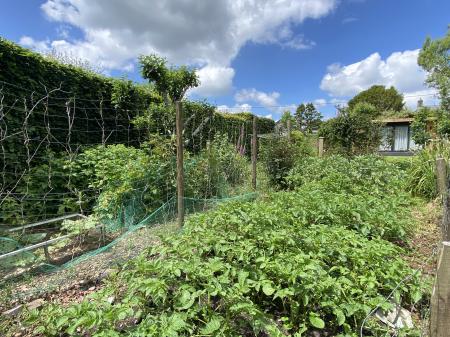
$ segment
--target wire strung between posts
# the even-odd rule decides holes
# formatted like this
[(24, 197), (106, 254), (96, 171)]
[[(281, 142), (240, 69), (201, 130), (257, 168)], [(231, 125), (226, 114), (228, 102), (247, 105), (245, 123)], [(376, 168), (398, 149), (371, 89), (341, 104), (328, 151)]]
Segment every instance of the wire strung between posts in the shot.
[(388, 302), (392, 297), (400, 286), (404, 283), (408, 281), (415, 276), (424, 269), (424, 268), (434, 257), (437, 254), (438, 248), (436, 245), (433, 249), (432, 253), (427, 259), (420, 267), (416, 269), (410, 274), (403, 278), (394, 288), (388, 296), (384, 298), (384, 301), (383, 301), (370, 311), (368, 315), (366, 316), (362, 322), (360, 329), (360, 337), (364, 337), (363, 332), (364, 327), (367, 321), (381, 306), (381, 304)]

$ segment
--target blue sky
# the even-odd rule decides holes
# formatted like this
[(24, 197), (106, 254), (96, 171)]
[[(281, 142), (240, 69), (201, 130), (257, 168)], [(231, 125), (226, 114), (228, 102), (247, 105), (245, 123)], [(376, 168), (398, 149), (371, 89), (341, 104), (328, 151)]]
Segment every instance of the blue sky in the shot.
[(82, 0), (8, 1), (4, 0), (0, 17), (0, 35), (25, 46), (46, 53), (53, 49), (88, 61), (112, 76), (125, 76), (141, 82), (136, 59), (138, 55), (157, 52), (176, 64), (189, 64), (199, 69), (202, 86), (189, 94), (192, 99), (206, 99), (225, 111), (249, 110), (260, 115), (278, 119), (282, 111), (295, 108), (299, 103), (312, 101), (327, 118), (335, 114), (334, 104), (347, 100), (359, 91), (373, 84), (394, 85), (403, 93), (408, 106), (413, 107), (421, 96), (427, 104), (436, 104), (433, 92), (423, 84), (426, 75), (416, 64), (418, 50), (427, 36), (436, 38), (444, 35), (450, 22), (450, 1), (446, 0), (282, 0), (276, 5), (271, 1), (222, 0), (212, 1), (188, 1), (176, 0), (158, 1)]

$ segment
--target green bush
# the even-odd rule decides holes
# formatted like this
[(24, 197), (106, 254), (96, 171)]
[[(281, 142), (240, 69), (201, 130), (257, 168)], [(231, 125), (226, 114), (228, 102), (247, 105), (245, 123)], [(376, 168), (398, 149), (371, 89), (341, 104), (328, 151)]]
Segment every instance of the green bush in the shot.
[(186, 163), (186, 196), (191, 197), (201, 198), (222, 197), (227, 196), (231, 187), (244, 183), (249, 176), (249, 164), (247, 158), (239, 153), (235, 147), (228, 140), (228, 135), (218, 133), (213, 140), (197, 155), (191, 157)]
[(357, 104), (358, 109), (354, 111), (346, 109), (341, 109), (338, 117), (327, 120), (321, 126), (319, 130), (319, 136), (325, 137), (326, 152), (332, 154), (338, 154), (350, 156), (372, 153), (376, 152), (381, 142), (381, 124), (372, 120), (370, 113), (374, 111), (366, 104), (358, 106)]
[(88, 187), (95, 191), (98, 199), (94, 209), (98, 215), (109, 218), (116, 218), (128, 204), (133, 202), (137, 197), (140, 201), (139, 212), (143, 214), (154, 209), (164, 203), (174, 191), (174, 159), (170, 152), (170, 147), (160, 150), (166, 145), (161, 145), (153, 151), (144, 148), (138, 149), (120, 144), (118, 145), (99, 146), (88, 149), (82, 153), (72, 162), (70, 167), (71, 175), (89, 183)]
[(296, 161), (301, 160), (313, 154), (314, 150), (306, 137), (300, 131), (292, 131), (290, 142), (286, 137), (275, 137), (268, 139), (261, 140), (261, 157), (272, 185), (277, 188), (287, 188), (287, 183), (286, 178), (289, 172), (295, 165)]

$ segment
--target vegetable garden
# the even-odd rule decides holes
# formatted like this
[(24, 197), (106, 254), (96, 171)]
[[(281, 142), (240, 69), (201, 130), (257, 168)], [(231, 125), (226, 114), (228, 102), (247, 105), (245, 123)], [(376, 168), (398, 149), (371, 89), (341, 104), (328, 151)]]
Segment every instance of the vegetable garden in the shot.
[[(6, 335), (29, 336), (376, 336), (389, 335), (420, 336), (428, 320), (431, 278), (420, 271), (436, 261), (433, 253), (414, 264), (407, 258), (415, 253), (412, 243), (421, 225), (413, 213), (422, 212), (426, 202), (436, 197), (434, 168), (429, 159), (449, 153), (446, 140), (410, 161), (394, 163), (376, 155), (318, 157), (307, 136), (298, 130), (286, 135), (274, 133), (274, 121), (247, 114), (220, 114), (210, 104), (182, 99), (186, 88), (196, 84), (190, 69), (166, 66), (165, 61), (156, 57), (141, 58), (143, 76), (151, 82), (147, 86), (106, 78), (74, 67), (61, 65), (0, 39), (0, 83), (0, 133), (2, 180), (0, 195), (0, 267), (3, 275), (0, 285), (0, 306), (3, 310), (21, 308), (4, 313), (0, 332)], [(177, 167), (175, 102), (181, 102), (184, 119), (184, 199), (187, 217), (183, 227), (177, 228)], [(92, 260), (93, 279), (102, 274), (87, 297), (64, 302), (57, 296), (63, 284), (72, 282), (70, 271), (83, 270)], [(271, 134), (259, 140), (257, 165), (252, 172), (250, 157), (252, 136)], [(411, 318), (390, 322), (387, 318), (389, 312), (407, 311)], [(25, 304), (36, 298), (47, 300), (36, 308)], [(253, 120), (258, 128), (252, 132)], [(257, 175), (257, 186), (251, 184)]]

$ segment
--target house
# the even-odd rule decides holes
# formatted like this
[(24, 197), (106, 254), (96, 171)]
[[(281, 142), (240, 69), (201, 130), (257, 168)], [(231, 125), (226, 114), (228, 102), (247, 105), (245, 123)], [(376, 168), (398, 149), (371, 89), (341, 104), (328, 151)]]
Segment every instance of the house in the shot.
[(380, 146), (379, 151), (383, 154), (411, 154), (415, 150), (419, 149), (420, 147), (416, 145), (412, 137), (411, 124), (415, 118), (407, 117), (403, 118), (387, 118), (379, 121), (384, 124), (382, 130), (382, 142)]
[[(384, 124), (382, 131), (382, 142), (379, 149), (380, 153), (386, 155), (412, 155), (414, 151), (418, 150), (422, 147), (415, 143), (412, 136), (411, 125), (415, 118), (412, 117), (400, 117), (396, 118), (385, 118), (378, 121)], [(430, 118), (427, 122), (427, 130), (432, 134), (434, 134), (434, 119)]]

